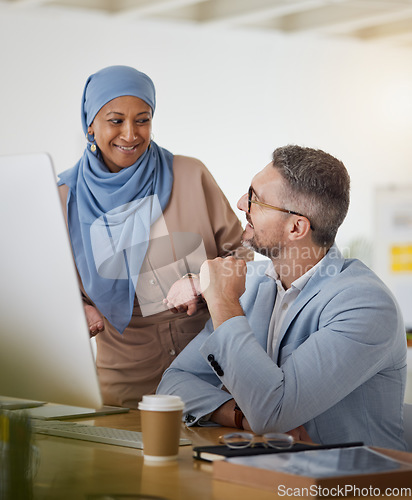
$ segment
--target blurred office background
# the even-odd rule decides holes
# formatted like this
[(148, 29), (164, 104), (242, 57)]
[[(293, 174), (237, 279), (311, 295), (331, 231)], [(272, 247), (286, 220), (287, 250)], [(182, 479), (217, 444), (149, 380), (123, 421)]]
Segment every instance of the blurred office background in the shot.
[(403, 221), (401, 237), (408, 264), (394, 274), (388, 263), (386, 250), (373, 252), (382, 241), (383, 248), (392, 245), (391, 221), (383, 222), (379, 214), (385, 213), (385, 206), (377, 209), (377, 192), (393, 187), (395, 202), (397, 189), (412, 189), (412, 0), (0, 0), (0, 155), (49, 151), (57, 173), (71, 167), (82, 154), (85, 142), (80, 123), (80, 101), (84, 83), (89, 75), (107, 65), (122, 64), (134, 66), (152, 77), (157, 89), (157, 105), (153, 127), (155, 142), (175, 153), (196, 156), (207, 165), (235, 209), (237, 200), (247, 189), (253, 175), (269, 162), (274, 148), (290, 143), (324, 149), (344, 161), (352, 177), (352, 199), (349, 214), (339, 233), (338, 242), (347, 254), (361, 257), (389, 281), (400, 276), (412, 310), (412, 273), (408, 245), (412, 248), (412, 210), (406, 194), (403, 206), (390, 208), (407, 214)]

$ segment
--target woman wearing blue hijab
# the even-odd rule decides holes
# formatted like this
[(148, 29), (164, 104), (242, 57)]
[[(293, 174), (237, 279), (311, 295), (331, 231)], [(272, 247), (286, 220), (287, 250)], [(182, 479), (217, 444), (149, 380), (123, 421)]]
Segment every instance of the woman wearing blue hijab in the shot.
[(181, 350), (202, 328), (208, 317), (207, 308), (201, 303), (195, 316), (188, 316), (184, 311), (174, 314), (166, 308), (164, 301), (172, 284), (188, 274), (197, 272), (204, 260), (236, 252), (246, 256), (245, 250), (239, 248), (242, 228), (225, 197), (204, 165), (196, 159), (174, 155), (151, 140), (152, 120), (156, 105), (155, 88), (149, 77), (133, 68), (125, 66), (110, 66), (88, 77), (83, 93), (81, 115), (87, 145), (78, 163), (60, 175), (59, 188), (64, 205), (72, 248), (80, 280), (91, 335), (97, 334), (97, 368), (105, 404), (136, 407), (143, 394), (154, 392), (163, 372)]

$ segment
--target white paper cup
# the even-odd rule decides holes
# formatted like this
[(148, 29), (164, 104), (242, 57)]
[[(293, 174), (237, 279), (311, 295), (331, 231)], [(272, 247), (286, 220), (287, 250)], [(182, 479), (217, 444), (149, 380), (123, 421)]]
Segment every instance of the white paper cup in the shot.
[(173, 460), (177, 459), (179, 450), (180, 433), (184, 404), (179, 396), (165, 395), (144, 395), (138, 406), (141, 414), (141, 419), (144, 459), (148, 461), (161, 462)]

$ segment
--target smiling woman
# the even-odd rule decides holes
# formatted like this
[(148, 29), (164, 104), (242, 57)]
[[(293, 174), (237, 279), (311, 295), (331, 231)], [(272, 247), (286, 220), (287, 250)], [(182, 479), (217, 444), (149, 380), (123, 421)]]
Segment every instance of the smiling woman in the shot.
[(156, 102), (154, 84), (147, 75), (127, 66), (111, 66), (91, 75), (87, 80), (82, 99), (82, 126), (88, 142), (83, 155), (73, 168), (60, 174), (59, 189), (66, 216), (74, 256), (79, 276), (90, 333), (96, 336), (97, 351), (96, 360), (104, 404), (136, 408), (142, 395), (154, 392), (163, 372), (176, 356), (203, 327), (209, 316), (206, 306), (195, 296), (190, 297), (190, 311), (187, 315), (184, 303), (172, 313), (163, 302), (172, 285), (185, 287), (190, 280), (180, 278), (190, 273), (198, 273), (204, 260), (235, 253), (247, 257), (246, 249), (239, 249), (242, 229), (228, 202), (205, 166), (197, 159), (174, 155), (151, 140), (151, 128)]
[(122, 168), (126, 168), (134, 164), (146, 150), (149, 146), (151, 133), (152, 113), (150, 106), (141, 99), (133, 96), (121, 96), (107, 103), (97, 114), (92, 123), (88, 128), (88, 134), (94, 137), (95, 141), (99, 148), (104, 162), (111, 172), (119, 172)]

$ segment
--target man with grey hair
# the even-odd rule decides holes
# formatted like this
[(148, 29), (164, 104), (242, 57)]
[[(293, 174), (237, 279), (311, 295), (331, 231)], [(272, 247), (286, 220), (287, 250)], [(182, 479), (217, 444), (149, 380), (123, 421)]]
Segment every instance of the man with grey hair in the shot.
[(207, 261), (201, 268), (200, 286), (212, 317), (203, 330), (165, 371), (157, 393), (180, 395), (185, 404), (185, 422), (189, 425), (208, 425), (212, 423), (252, 430), (259, 434), (270, 432), (290, 432), (299, 437), (326, 444), (362, 441), (368, 445), (404, 450), (402, 414), (406, 374), (406, 334), (399, 307), (390, 291), (372, 271), (357, 259), (344, 259), (335, 243), (336, 234), (348, 211), (350, 179), (343, 163), (325, 152), (297, 146), (287, 146), (274, 150), (272, 161), (254, 177), (248, 192), (238, 201), (238, 208), (246, 214), (247, 223), (242, 243), (270, 259), (247, 263), (231, 257)]

